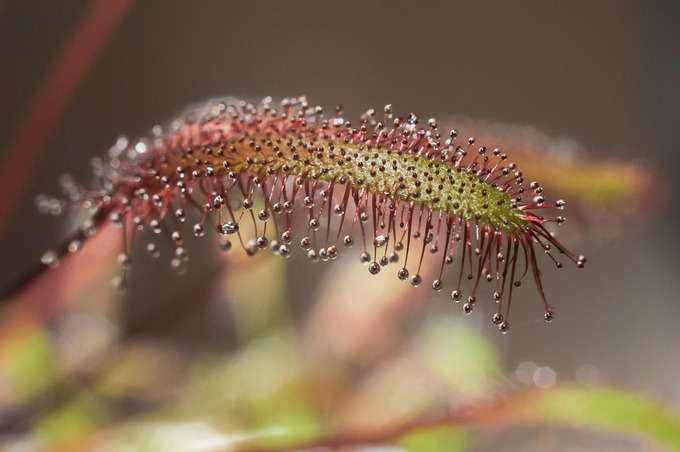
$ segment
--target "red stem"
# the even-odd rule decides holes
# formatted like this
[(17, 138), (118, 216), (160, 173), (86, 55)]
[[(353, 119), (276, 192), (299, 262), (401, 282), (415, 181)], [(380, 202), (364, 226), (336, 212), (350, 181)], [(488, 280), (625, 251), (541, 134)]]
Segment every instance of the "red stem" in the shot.
[(90, 68), (95, 58), (133, 0), (94, 0), (55, 61), (12, 140), (8, 147), (4, 164), (0, 171), (0, 236), (17, 201), (40, 155), (53, 131), (57, 126), (76, 89)]

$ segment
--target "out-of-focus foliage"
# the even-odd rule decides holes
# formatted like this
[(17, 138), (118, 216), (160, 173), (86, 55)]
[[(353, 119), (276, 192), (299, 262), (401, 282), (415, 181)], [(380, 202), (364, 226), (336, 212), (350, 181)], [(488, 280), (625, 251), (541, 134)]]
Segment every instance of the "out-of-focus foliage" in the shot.
[[(408, 451), (462, 451), (488, 444), (485, 432), (498, 433), (520, 426), (530, 426), (529, 438), (540, 432), (539, 441), (564, 428), (598, 432), (595, 443), (605, 445), (613, 438), (643, 438), (649, 448), (680, 450), (680, 417), (652, 399), (624, 389), (556, 381), (526, 384), (505, 369), (499, 352), (467, 323), (445, 311), (433, 310), (423, 299), (426, 292), (395, 281), (383, 284), (347, 255), (334, 262), (332, 277), (319, 283), (318, 296), (306, 313), (296, 313), (288, 299), (284, 259), (268, 254), (245, 260), (238, 252), (227, 255), (227, 278), (218, 278), (210, 291), (213, 302), (207, 309), (231, 311), (237, 339), (236, 347), (205, 346), (189, 350), (179, 342), (152, 335), (137, 335), (117, 344), (110, 333), (93, 352), (89, 340), (97, 338), (97, 332), (116, 323), (115, 314), (102, 315), (107, 309), (72, 305), (54, 317), (51, 328), (36, 324), (4, 339), (3, 352), (1, 389), (4, 425), (14, 415), (23, 427), (3, 436), (3, 443), (42, 448), (181, 451), (190, 450), (274, 451), (327, 446), (341, 451), (380, 445)], [(104, 299), (115, 305), (120, 298), (112, 289)]]
[(553, 202), (561, 198), (567, 202), (566, 217), (570, 225), (569, 230), (584, 235), (594, 234), (601, 238), (611, 238), (642, 213), (649, 212), (660, 205), (663, 183), (648, 163), (642, 160), (599, 159), (589, 156), (588, 151), (573, 139), (551, 137), (531, 126), (507, 124), (484, 120), (472, 120), (464, 116), (454, 116), (442, 121), (444, 125), (459, 129), (462, 134), (474, 136), (478, 145), (490, 147), (500, 146), (503, 153), (507, 153), (509, 161), (515, 162), (527, 181), (537, 180), (545, 190), (548, 200)]

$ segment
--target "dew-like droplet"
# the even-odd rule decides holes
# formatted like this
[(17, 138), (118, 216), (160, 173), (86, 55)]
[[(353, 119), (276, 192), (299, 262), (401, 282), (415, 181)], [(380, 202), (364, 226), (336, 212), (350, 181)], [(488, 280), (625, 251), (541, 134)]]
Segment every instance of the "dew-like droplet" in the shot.
[(580, 268), (584, 268), (584, 263), (585, 265), (586, 260), (585, 256), (581, 255), (578, 258), (577, 263), (577, 267)]
[(307, 196), (303, 199), (303, 203), (305, 207), (312, 208), (314, 205), (314, 201), (312, 197), (308, 196)]
[(152, 229), (155, 234), (160, 234), (162, 231), (160, 223), (161, 222), (157, 219), (152, 219), (149, 223)]
[(129, 269), (131, 266), (131, 259), (130, 255), (125, 253), (122, 253), (118, 255), (118, 261), (121, 266), (125, 269)]
[(139, 216), (135, 216), (133, 219), (133, 223), (138, 230), (143, 230), (144, 228), (144, 220), (143, 218)]
[(120, 276), (116, 276), (112, 278), (111, 282), (112, 286), (121, 292), (124, 292), (127, 288), (127, 281), (125, 277)]
[(257, 237), (256, 243), (258, 248), (261, 249), (265, 249), (267, 248), (269, 244), (269, 240), (266, 237), (262, 236), (258, 238)]
[(556, 201), (555, 205), (558, 210), (562, 210), (565, 208), (566, 204), (566, 202), (565, 201), (560, 199), (561, 200)]
[(333, 245), (327, 249), (327, 253), (329, 257), (329, 258), (333, 259), (337, 258), (338, 254), (337, 247), (334, 245)]
[(160, 255), (160, 251), (155, 243), (152, 242), (147, 244), (146, 249), (152, 258), (158, 258)]
[(471, 314), (471, 313), (473, 309), (473, 304), (472, 304), (468, 302), (463, 305), (463, 312), (467, 315)]
[(122, 218), (121, 214), (117, 213), (113, 213), (110, 217), (111, 224), (116, 227), (121, 227), (122, 225)]
[(411, 285), (415, 287), (419, 286), (422, 281), (422, 277), (418, 274), (414, 274), (416, 275), (411, 276), (410, 281)]
[(152, 200), (155, 206), (160, 207), (162, 207), (164, 203), (163, 199), (159, 194), (155, 194), (152, 196)]
[(387, 237), (383, 235), (379, 235), (375, 237), (373, 241), (374, 246), (379, 247), (383, 247), (387, 242)]
[(544, 318), (546, 322), (550, 322), (554, 319), (554, 315), (552, 310), (545, 311)]
[(223, 207), (225, 202), (223, 197), (220, 195), (218, 195), (213, 198), (213, 204), (212, 202), (213, 207), (217, 210), (222, 208)]
[(360, 261), (364, 264), (369, 265), (367, 264), (371, 261), (370, 254), (366, 252), (362, 252), (360, 255)]
[(400, 280), (406, 280), (408, 277), (409, 273), (407, 269), (408, 268), (403, 267), (402, 268), (398, 270), (397, 275)]
[(318, 219), (314, 218), (312, 218), (309, 222), (309, 227), (313, 230), (318, 230), (320, 226), (320, 223)]
[(185, 274), (187, 269), (187, 265), (183, 262), (181, 258), (176, 257), (171, 260), (170, 265), (172, 269), (176, 274), (181, 275)]
[(498, 325), (499, 331), (500, 331), (504, 334), (508, 332), (509, 330), (509, 325), (507, 321), (503, 321)]
[(433, 281), (432, 286), (433, 290), (437, 291), (435, 292), (440, 292), (443, 286), (443, 284), (441, 280), (439, 279)]
[(290, 247), (286, 244), (282, 244), (279, 248), (278, 251), (280, 255), (286, 258), (290, 257), (291, 253)]
[(386, 256), (382, 256), (379, 260), (379, 264), (384, 267), (385, 266), (387, 266), (389, 262), (387, 257)]
[(380, 271), (380, 266), (377, 262), (373, 261), (368, 267), (370, 273), (374, 275), (378, 274)]
[(91, 220), (86, 220), (83, 224), (81, 230), (85, 238), (92, 236), (96, 231), (96, 227), (93, 221)]
[(72, 253), (73, 253), (77, 252), (81, 250), (83, 246), (83, 242), (81, 240), (75, 239), (71, 241), (70, 241), (68, 245), (68, 251)]
[(59, 263), (59, 259), (57, 253), (51, 250), (50, 251), (46, 251), (42, 256), (41, 258), (41, 262), (45, 265), (51, 268), (55, 268), (58, 264)]
[(319, 261), (319, 258), (315, 250), (311, 249), (310, 249), (307, 254), (308, 258), (313, 262), (315, 263)]
[(304, 237), (301, 241), (300, 243), (301, 247), (305, 250), (309, 250), (311, 246), (311, 241), (309, 237)]
[(392, 263), (397, 263), (399, 260), (399, 255), (396, 253), (394, 252), (389, 255), (389, 262)]
[(346, 235), (343, 240), (343, 244), (347, 247), (351, 247), (353, 244), (353, 240), (351, 236), (350, 235)]
[(293, 211), (293, 203), (290, 201), (285, 201), (283, 204), (283, 208), (285, 212), (290, 213)]
[(171, 237), (174, 242), (177, 246), (181, 245), (183, 242), (182, 236), (180, 232), (178, 231), (174, 231), (171, 235)]
[(175, 257), (181, 258), (182, 262), (188, 262), (189, 258), (187, 253), (185, 249), (182, 247), (177, 247), (175, 250)]
[(270, 215), (268, 210), (260, 210), (260, 212), (258, 214), (258, 219), (260, 219), (262, 221), (267, 221)]
[(193, 232), (196, 237), (203, 237), (205, 233), (205, 230), (202, 224), (195, 224), (193, 227)]
[(318, 255), (323, 262), (327, 261), (330, 259), (328, 255), (327, 250), (324, 248), (320, 248), (318, 252)]
[(252, 238), (246, 243), (245, 250), (247, 255), (250, 256), (254, 256), (257, 252), (259, 249), (257, 245), (257, 240), (256, 238)]
[(220, 233), (224, 235), (229, 235), (239, 232), (239, 225), (234, 223), (230, 221), (229, 222), (225, 222), (221, 224), (218, 228)]
[(220, 240), (219, 245), (220, 249), (223, 251), (227, 251), (231, 249), (232, 248), (232, 244), (231, 241), (227, 240)]
[(498, 313), (493, 314), (492, 318), (492, 322), (497, 325), (498, 325), (503, 321), (503, 317), (501, 313), (500, 312), (496, 312)]
[(451, 296), (452, 300), (456, 301), (454, 302), (459, 302), (461, 298), (462, 294), (460, 290), (458, 289), (454, 289), (456, 290), (452, 291)]
[(179, 208), (177, 210), (176, 208), (175, 214), (176, 218), (181, 222), (184, 222), (186, 218), (186, 213), (183, 209)]

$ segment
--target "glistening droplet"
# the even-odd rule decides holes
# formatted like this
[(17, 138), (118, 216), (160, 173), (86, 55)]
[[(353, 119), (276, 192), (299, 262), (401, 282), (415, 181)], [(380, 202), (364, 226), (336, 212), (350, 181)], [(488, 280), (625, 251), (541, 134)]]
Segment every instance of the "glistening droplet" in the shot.
[(225, 222), (220, 225), (219, 232), (223, 234), (224, 235), (230, 235), (238, 232), (240, 227), (236, 224), (232, 222)]
[(42, 255), (41, 260), (41, 262), (51, 268), (55, 268), (58, 265), (59, 261), (58, 256), (56, 252), (49, 250), (51, 251), (47, 251)]

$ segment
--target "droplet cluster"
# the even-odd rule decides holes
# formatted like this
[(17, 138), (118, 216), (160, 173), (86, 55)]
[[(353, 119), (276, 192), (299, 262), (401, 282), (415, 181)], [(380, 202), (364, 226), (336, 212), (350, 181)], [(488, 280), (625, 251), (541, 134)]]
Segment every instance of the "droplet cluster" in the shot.
[[(546, 320), (553, 319), (553, 312), (545, 300), (536, 255), (537, 246), (561, 268), (562, 264), (550, 253), (555, 249), (582, 268), (585, 259), (566, 250), (543, 225), (547, 222), (564, 223), (563, 216), (548, 220), (538, 213), (547, 208), (563, 209), (564, 201), (548, 204), (539, 183), (524, 184), (523, 175), (501, 150), (476, 146), (474, 138), (460, 140), (456, 129), (441, 133), (434, 118), (423, 123), (414, 115), (395, 117), (389, 104), (381, 114), (369, 109), (355, 125), (342, 118), (339, 106), (329, 116), (302, 97), (273, 102), (267, 97), (257, 105), (234, 99), (212, 102), (172, 123), (167, 130), (155, 126), (151, 137), (133, 142), (121, 137), (105, 159), (93, 159), (96, 187), (85, 190), (67, 176), (60, 180), (67, 202), (40, 196), (38, 207), (42, 212), (59, 214), (67, 203), (86, 209), (90, 215), (66, 250), (74, 252), (103, 224), (108, 222), (123, 229), (124, 249), (119, 260), (125, 270), (132, 265), (128, 250), (137, 230), (150, 229), (152, 238), (145, 247), (151, 257), (160, 257), (158, 240), (171, 241), (175, 250), (169, 265), (183, 273), (189, 258), (183, 244), (186, 233), (202, 238), (210, 229), (219, 233), (221, 249), (230, 249), (235, 240), (250, 256), (267, 247), (286, 258), (298, 247), (313, 261), (335, 260), (341, 247), (361, 247), (360, 259), (374, 275), (392, 263), (398, 278), (417, 286), (423, 284), (422, 265), (426, 254), (438, 255), (439, 268), (430, 285), (437, 292), (448, 288), (455, 303), (463, 300), (463, 279), (471, 280), (472, 289), (461, 307), (467, 315), (473, 311), (480, 283), (491, 284), (497, 311), (491, 319), (503, 333), (510, 327), (507, 321), (513, 291), (530, 273), (544, 302)], [(42, 258), (45, 265), (56, 266), (58, 254), (50, 251)], [(117, 283), (124, 287), (124, 276)]]

